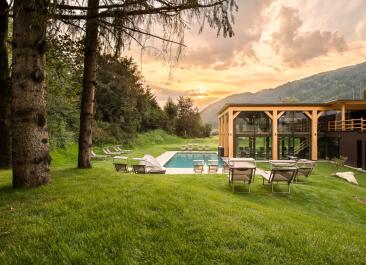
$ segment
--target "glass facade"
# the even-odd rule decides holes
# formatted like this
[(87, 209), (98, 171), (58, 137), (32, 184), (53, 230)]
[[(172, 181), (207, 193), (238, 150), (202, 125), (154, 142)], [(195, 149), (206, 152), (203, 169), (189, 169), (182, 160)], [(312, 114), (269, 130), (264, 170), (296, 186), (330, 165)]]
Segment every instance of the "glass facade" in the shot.
[(234, 144), (235, 148), (234, 153), (235, 157), (251, 157), (260, 160), (271, 159), (272, 155), (272, 122), (270, 118), (263, 112), (241, 112), (236, 118), (234, 122)]
[(278, 159), (288, 159), (289, 156), (295, 156), (299, 158), (303, 158), (310, 159), (311, 141), (311, 122), (309, 118), (302, 112), (287, 111), (281, 116), (278, 121)]
[[(250, 111), (246, 112), (242, 112), (234, 119), (234, 157), (250, 157), (259, 160), (265, 160), (272, 159), (272, 119), (264, 112), (259, 111), (257, 112)], [(278, 159), (288, 159), (288, 156), (293, 156), (310, 159), (311, 141), (311, 121), (303, 112), (286, 112), (278, 119)]]

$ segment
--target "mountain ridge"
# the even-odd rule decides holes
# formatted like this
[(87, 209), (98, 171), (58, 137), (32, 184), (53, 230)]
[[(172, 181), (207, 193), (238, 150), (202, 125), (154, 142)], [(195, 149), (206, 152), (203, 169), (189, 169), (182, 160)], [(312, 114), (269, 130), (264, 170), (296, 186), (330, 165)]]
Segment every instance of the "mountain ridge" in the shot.
[(284, 98), (295, 98), (304, 103), (315, 103), (326, 102), (338, 99), (360, 99), (359, 91), (361, 86), (363, 91), (366, 87), (366, 62), (358, 64), (344, 67), (329, 71), (319, 73), (300, 79), (288, 82), (273, 88), (267, 88), (254, 93), (250, 92), (236, 93), (214, 102), (205, 107), (201, 112), (201, 116), (203, 121), (217, 127), (217, 113), (225, 104), (232, 103), (281, 103)]

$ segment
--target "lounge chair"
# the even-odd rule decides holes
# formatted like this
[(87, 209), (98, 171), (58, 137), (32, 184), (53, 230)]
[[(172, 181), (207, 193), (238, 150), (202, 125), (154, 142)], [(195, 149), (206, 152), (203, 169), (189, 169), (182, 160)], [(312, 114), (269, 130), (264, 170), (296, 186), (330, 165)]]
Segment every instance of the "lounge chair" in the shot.
[(146, 155), (142, 158), (134, 158), (131, 160), (138, 161), (138, 164), (134, 163), (133, 163), (132, 167), (134, 173), (151, 174), (164, 174), (167, 172), (166, 171), (154, 157), (150, 155)]
[(204, 161), (202, 160), (193, 160), (193, 167), (194, 173), (197, 173), (202, 174), (204, 170)]
[(93, 151), (91, 151), (91, 158), (96, 160), (100, 159), (98, 160), (105, 160), (109, 157), (106, 155), (101, 155), (97, 154)]
[(198, 150), (198, 144), (194, 144), (193, 146), (193, 150)]
[(207, 145), (203, 147), (204, 151), (209, 151), (209, 147)]
[(198, 151), (203, 151), (203, 147), (202, 146), (198, 146), (198, 150), (197, 148)]
[[(266, 178), (267, 182), (268, 180), (268, 184), (271, 184), (272, 193), (290, 193), (290, 186), (296, 177), (298, 169), (296, 165), (296, 161), (290, 160), (272, 160), (270, 161), (272, 169), (270, 173), (264, 172), (266, 173), (262, 174), (263, 180), (263, 186)], [(288, 191), (286, 192), (274, 192), (274, 190), (273, 185), (275, 181), (278, 185), (280, 181), (281, 182), (286, 182), (288, 186)]]
[(307, 179), (308, 177), (312, 172), (316, 165), (314, 161), (303, 159), (299, 159), (301, 160), (297, 160), (296, 165), (298, 169), (297, 176), (296, 174), (295, 182), (298, 182), (298, 177), (301, 176), (305, 177)]
[(219, 160), (208, 160), (208, 173), (217, 173), (218, 171), (219, 166), (218, 161)]
[(113, 147), (116, 151), (122, 153), (120, 154), (125, 154), (133, 152), (131, 151), (133, 150), (124, 149), (120, 148), (122, 147), (118, 145), (114, 147)]
[(188, 148), (184, 145), (182, 146), (181, 146), (180, 150), (182, 151), (186, 151), (187, 149)]
[(114, 167), (117, 172), (129, 172), (128, 167), (128, 157), (120, 156), (117, 156), (113, 157), (114, 162), (113, 163)]
[(256, 164), (254, 159), (247, 159), (233, 158), (235, 159), (230, 159), (229, 166), (230, 164), (229, 171), (229, 183), (231, 184), (232, 190), (234, 193), (235, 191), (235, 183), (239, 182), (240, 183), (247, 183), (248, 185), (248, 191), (246, 191), (246, 193), (250, 193), (250, 186), (251, 184), (254, 180), (256, 169)]
[(188, 151), (193, 151), (193, 145), (192, 144), (188, 144), (188, 149), (187, 147)]
[(103, 147), (103, 151), (105, 155), (114, 156), (119, 155), (122, 153), (120, 152), (114, 152), (110, 151), (108, 147), (104, 148)]
[(223, 166), (222, 171), (223, 174), (228, 174), (229, 172), (230, 165), (229, 162), (230, 164), (229, 160), (230, 162), (229, 158), (222, 158), (223, 162)]

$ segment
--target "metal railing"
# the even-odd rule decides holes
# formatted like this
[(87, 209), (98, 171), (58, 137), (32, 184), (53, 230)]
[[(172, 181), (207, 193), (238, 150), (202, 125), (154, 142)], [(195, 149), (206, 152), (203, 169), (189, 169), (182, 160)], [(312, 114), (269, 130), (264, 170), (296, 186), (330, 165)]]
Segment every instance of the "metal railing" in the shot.
[(343, 120), (329, 121), (328, 124), (328, 131), (365, 131), (366, 133), (366, 119), (362, 118), (358, 119)]

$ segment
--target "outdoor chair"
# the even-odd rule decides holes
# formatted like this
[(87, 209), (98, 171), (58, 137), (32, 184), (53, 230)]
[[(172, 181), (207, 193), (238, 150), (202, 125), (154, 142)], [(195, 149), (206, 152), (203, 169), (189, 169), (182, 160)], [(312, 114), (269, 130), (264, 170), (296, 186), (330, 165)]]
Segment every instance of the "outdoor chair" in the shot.
[(118, 152), (112, 152), (108, 149), (110, 148), (105, 147), (107, 148), (103, 148), (103, 151), (105, 155), (119, 155), (122, 153)]
[(193, 160), (193, 167), (194, 173), (202, 174), (204, 170), (204, 161), (202, 160)]
[(188, 144), (188, 149), (187, 147), (188, 151), (193, 151), (193, 145), (192, 144)]
[(145, 174), (147, 173), (146, 169), (146, 165), (140, 164), (135, 164), (133, 165), (132, 166), (133, 172), (136, 174)]
[(184, 145), (182, 146), (181, 146), (180, 150), (182, 151), (186, 151), (187, 149), (188, 148)]
[(164, 174), (167, 172), (166, 171), (154, 157), (150, 155), (146, 155), (142, 158), (133, 158), (134, 161), (138, 161), (139, 161), (137, 165), (136, 162), (133, 163), (132, 167), (134, 173), (147, 174)]
[(91, 158), (96, 160), (100, 159), (98, 160), (105, 160), (109, 157), (106, 155), (101, 155), (97, 154), (93, 151), (91, 151)]
[(251, 189), (250, 188), (251, 183), (253, 183), (255, 175), (256, 169), (256, 164), (254, 159), (245, 159), (233, 158), (235, 159), (230, 159), (229, 166), (230, 164), (229, 171), (229, 183), (231, 184), (232, 190), (234, 193), (235, 191), (235, 184), (239, 182), (239, 183), (248, 184), (248, 190), (244, 193), (250, 193)]
[(209, 151), (209, 148), (206, 144), (203, 148), (204, 151)]
[(116, 156), (112, 159), (114, 160), (113, 164), (116, 171), (119, 172), (125, 172), (125, 173), (129, 172), (128, 167), (128, 157), (118, 156)]
[(133, 150), (124, 149), (120, 148), (122, 147), (118, 145), (114, 147), (113, 148), (117, 151), (115, 152), (120, 152), (121, 154), (125, 154), (133, 152), (131, 151)]
[(298, 177), (301, 176), (305, 177), (307, 179), (312, 172), (316, 165), (314, 161), (303, 159), (299, 159), (301, 160), (297, 160), (296, 167), (297, 165), (298, 171), (295, 180), (296, 184), (298, 181)]
[(203, 151), (203, 147), (202, 146), (198, 146), (198, 150), (197, 148), (198, 151)]
[(219, 166), (218, 161), (219, 160), (208, 160), (208, 173), (217, 173), (218, 171)]
[[(262, 174), (263, 180), (263, 186), (266, 178), (267, 182), (268, 180), (268, 184), (271, 184), (272, 193), (290, 193), (290, 186), (296, 177), (298, 170), (297, 166), (296, 165), (296, 161), (290, 160), (271, 160), (270, 162), (272, 168), (270, 174), (266, 173)], [(287, 183), (288, 187), (288, 191), (286, 192), (275, 192), (274, 189), (274, 185), (275, 181), (278, 185), (280, 183), (278, 182), (283, 182)]]
[(229, 174), (230, 162), (231, 161), (227, 158), (222, 158), (223, 162), (223, 166), (222, 171), (223, 174)]

